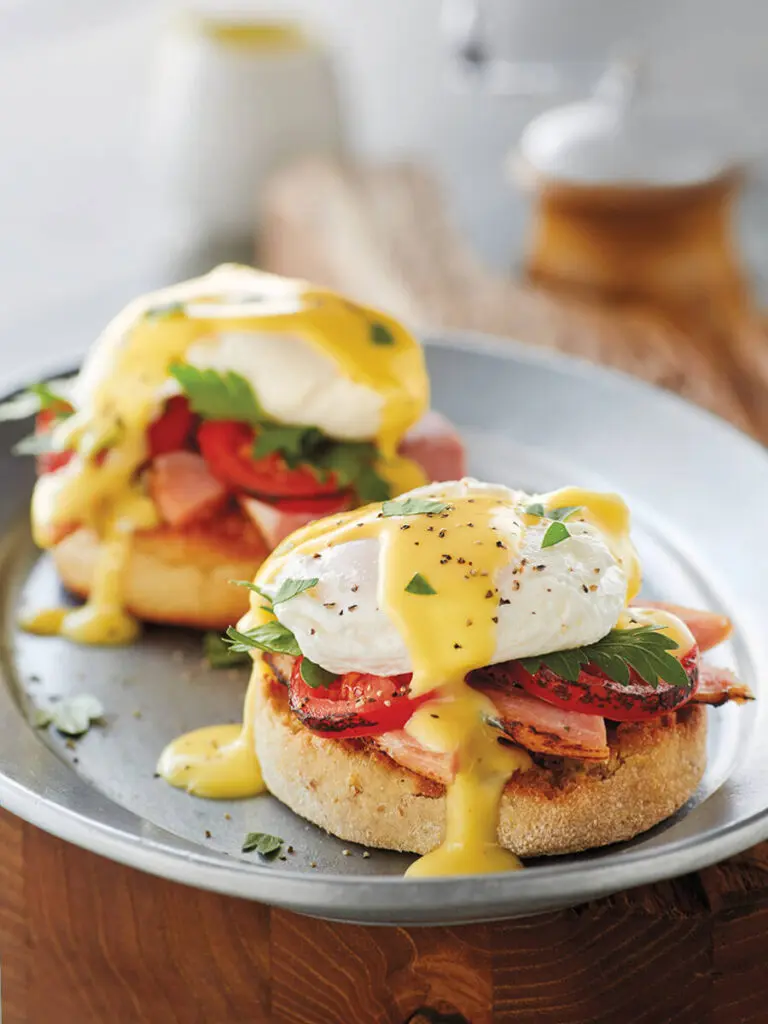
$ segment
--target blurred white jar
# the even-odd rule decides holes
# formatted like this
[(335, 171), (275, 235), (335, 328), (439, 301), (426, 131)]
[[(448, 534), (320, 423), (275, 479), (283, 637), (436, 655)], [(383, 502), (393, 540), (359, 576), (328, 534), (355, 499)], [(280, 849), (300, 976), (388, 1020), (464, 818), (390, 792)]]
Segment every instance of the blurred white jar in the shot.
[(248, 4), (245, 11), (189, 10), (175, 16), (164, 30), (151, 86), (145, 166), (157, 202), (185, 240), (185, 272), (206, 269), (219, 260), (251, 261), (259, 217), (259, 196), (265, 180), (280, 166), (307, 153), (338, 153), (342, 146), (341, 120), (331, 56), (319, 42), (277, 2), (267, 5)]

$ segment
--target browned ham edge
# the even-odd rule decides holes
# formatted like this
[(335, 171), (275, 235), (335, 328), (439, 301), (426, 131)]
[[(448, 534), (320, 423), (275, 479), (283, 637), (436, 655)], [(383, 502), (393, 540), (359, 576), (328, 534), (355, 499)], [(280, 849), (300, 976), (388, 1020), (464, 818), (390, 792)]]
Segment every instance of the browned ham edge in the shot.
[(754, 695), (748, 686), (738, 680), (732, 672), (728, 669), (702, 664), (700, 668), (699, 685), (692, 702), (720, 706), (729, 701), (733, 701), (740, 704), (755, 699)]
[(669, 603), (648, 601), (638, 598), (633, 601), (632, 605), (649, 608), (657, 608), (671, 613), (683, 621), (691, 632), (701, 652), (708, 651), (728, 638), (732, 631), (732, 623), (728, 618), (717, 613), (690, 608)]

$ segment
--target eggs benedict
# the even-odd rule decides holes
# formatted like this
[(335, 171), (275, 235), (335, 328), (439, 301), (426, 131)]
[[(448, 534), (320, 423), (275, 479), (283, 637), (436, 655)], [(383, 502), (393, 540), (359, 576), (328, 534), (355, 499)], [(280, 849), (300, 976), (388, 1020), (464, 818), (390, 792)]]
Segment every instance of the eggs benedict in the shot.
[(241, 266), (223, 265), (205, 276), (135, 299), (105, 328), (66, 395), (40, 385), (34, 391), (40, 407), (35, 437), (22, 448), (38, 454), (39, 477), (32, 500), (33, 534), (38, 545), (51, 551), (64, 586), (87, 599), (84, 607), (37, 610), (24, 620), (28, 630), (59, 634), (84, 643), (126, 643), (136, 636), (139, 619), (222, 629), (246, 611), (246, 595), (229, 584), (231, 578), (251, 578), (265, 555), (289, 533), (309, 521), (461, 472), (464, 451), (456, 434), (442, 418), (429, 411), (429, 385), (421, 346), (402, 326), (382, 313), (353, 303), (329, 291)]
[(235, 649), (253, 653), (254, 668), (241, 727), (210, 727), (179, 738), (164, 751), (157, 770), (171, 783), (205, 797), (245, 796), (266, 788), (297, 813), (345, 840), (421, 854), (407, 874), (429, 875), (491, 872), (518, 868), (518, 857), (568, 853), (631, 838), (677, 811), (694, 792), (705, 768), (706, 714), (703, 705), (751, 699), (750, 691), (726, 671), (703, 665), (699, 654), (724, 639), (731, 629), (727, 618), (665, 605), (637, 605), (642, 570), (630, 537), (630, 513), (620, 496), (569, 488), (537, 496), (467, 479), (419, 488), (397, 498), (314, 522), (285, 539), (266, 560), (252, 585), (251, 610), (227, 635)]

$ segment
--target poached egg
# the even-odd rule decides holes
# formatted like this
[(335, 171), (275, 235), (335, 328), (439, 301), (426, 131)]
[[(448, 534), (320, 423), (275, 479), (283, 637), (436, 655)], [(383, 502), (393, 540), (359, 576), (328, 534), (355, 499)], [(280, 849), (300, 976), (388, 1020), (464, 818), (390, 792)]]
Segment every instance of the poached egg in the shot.
[[(541, 546), (551, 520), (527, 515), (525, 510), (543, 501), (571, 504), (559, 498), (534, 495), (468, 480), (419, 488), (402, 496), (423, 499), (492, 498), (499, 499), (492, 518), (496, 544), (503, 544), (515, 555), (486, 578), (498, 607), (493, 625), (494, 645), (488, 664), (581, 646), (601, 639), (615, 625), (624, 606), (636, 563), (632, 554), (618, 551), (615, 538), (606, 533), (598, 521), (589, 521), (587, 509), (579, 509), (567, 519), (568, 538), (552, 546)], [(282, 562), (279, 573), (262, 588), (272, 598), (287, 579), (319, 578), (318, 586), (274, 607), (276, 618), (294, 634), (304, 655), (333, 673), (358, 672), (384, 676), (413, 672), (412, 660), (404, 638), (381, 597), (383, 541), (381, 537), (347, 541), (317, 552), (290, 551)], [(452, 538), (447, 528), (437, 568), (453, 568)], [(473, 558), (466, 559), (466, 571), (471, 573)]]
[(74, 452), (67, 465), (38, 479), (32, 502), (33, 532), (39, 547), (53, 547), (73, 525), (93, 528), (102, 544), (87, 605), (73, 612), (54, 608), (24, 621), (33, 632), (56, 632), (85, 643), (125, 643), (135, 637), (138, 623), (123, 608), (121, 594), (133, 532), (158, 527), (161, 518), (140, 476), (148, 458), (147, 431), (178, 386), (169, 369), (179, 363), (243, 377), (260, 405), (277, 424), (315, 427), (334, 440), (374, 441), (382, 461), (381, 473), (395, 494), (425, 480), (422, 470), (396, 451), (404, 435), (429, 407), (429, 388), (422, 348), (411, 334), (391, 318), (322, 289), (241, 266), (225, 265), (206, 275), (138, 298), (114, 318), (94, 345), (72, 390), (75, 412), (52, 429), (53, 448)]

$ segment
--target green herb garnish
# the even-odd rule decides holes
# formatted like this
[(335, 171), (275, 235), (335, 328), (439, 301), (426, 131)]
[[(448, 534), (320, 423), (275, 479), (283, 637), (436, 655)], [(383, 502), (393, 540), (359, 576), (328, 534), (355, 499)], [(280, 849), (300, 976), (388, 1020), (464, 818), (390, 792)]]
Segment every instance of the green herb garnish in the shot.
[(380, 346), (391, 346), (395, 344), (395, 339), (393, 334), (389, 327), (380, 321), (370, 323), (370, 337), (373, 344)]
[(272, 858), (277, 854), (283, 843), (283, 839), (274, 835), (258, 832), (248, 832), (245, 837), (241, 848), (243, 853), (257, 852), (261, 856), (267, 858)]
[(212, 669), (223, 669), (237, 667), (243, 665), (250, 664), (251, 659), (247, 653), (234, 650), (218, 633), (212, 631), (204, 634), (203, 641), (204, 656)]
[(57, 419), (63, 419), (72, 414), (71, 404), (68, 399), (54, 390), (52, 384), (64, 382), (42, 382), (29, 385), (25, 391), (8, 399), (0, 404), (0, 422), (24, 419), (33, 416), (42, 411), (53, 410), (56, 414)]
[(231, 626), (226, 630), (226, 637), (235, 652), (242, 653), (257, 649), (268, 652), (298, 656), (302, 653), (293, 633), (279, 622), (275, 621), (266, 623), (252, 629), (242, 632)]
[(561, 522), (552, 522), (546, 531), (542, 540), (541, 547), (543, 549), (553, 546), (569, 538), (570, 534), (566, 526)]
[(340, 676), (325, 669), (304, 656), (301, 663), (300, 670), (302, 678), (306, 684), (312, 688), (326, 688), (332, 685)]
[(399, 515), (406, 516), (421, 514), (438, 514), (449, 508), (448, 504), (437, 500), (409, 497), (409, 498), (385, 501), (382, 506), (382, 515), (386, 517)]
[(273, 605), (283, 603), (316, 586), (320, 580), (316, 577), (307, 579), (298, 579), (288, 578), (282, 581), (275, 595), (271, 600)]
[(547, 514), (543, 504), (538, 502), (530, 505), (524, 509), (526, 514), (541, 518), (545, 518)]
[(581, 510), (581, 506), (564, 506), (548, 510), (545, 514), (546, 518), (556, 521), (563, 521), (576, 512)]
[(252, 582), (247, 580), (229, 580), (228, 582), (234, 585), (243, 587), (249, 589), (249, 590), (258, 594), (266, 600), (270, 600), (266, 594), (262, 590), (259, 586)]
[(580, 510), (582, 506), (564, 506), (546, 510), (541, 502), (532, 504), (525, 508), (525, 513), (536, 517), (548, 519), (554, 521), (563, 521), (575, 512)]
[(282, 581), (274, 597), (270, 598), (257, 584), (247, 581), (240, 581), (234, 580), (228, 581), (235, 585), (242, 586), (256, 593), (272, 606), (289, 600), (310, 589), (318, 584), (319, 578), (315, 577), (307, 579), (300, 579), (288, 578)]
[(316, 453), (313, 460), (320, 473), (321, 478), (329, 473), (334, 473), (339, 484), (342, 488), (351, 487), (355, 492), (362, 503), (381, 501), (388, 499), (391, 493), (390, 486), (379, 474), (377, 468), (379, 453), (375, 445), (367, 442), (331, 442), (323, 450)]
[(547, 510), (541, 502), (530, 504), (525, 510), (526, 514), (553, 521), (551, 526), (546, 531), (542, 540), (542, 549), (553, 546), (568, 538), (570, 534), (563, 521), (576, 512), (580, 510), (582, 506), (563, 506)]
[(324, 436), (318, 429), (311, 427), (283, 425), (277, 423), (265, 422), (260, 425), (253, 444), (252, 456), (256, 461), (277, 453), (282, 457), (289, 468), (293, 469), (303, 462), (312, 462), (327, 441)]
[[(285, 654), (299, 657), (302, 653), (293, 633), (279, 622), (274, 621), (244, 632), (239, 631), (233, 627), (228, 627), (225, 641), (231, 645), (230, 649), (239, 653), (245, 653), (257, 649), (272, 653)], [(338, 677), (304, 656), (301, 663), (301, 674), (304, 681), (313, 688), (330, 686)], [(283, 585), (290, 583), (293, 596), (317, 584), (318, 580), (286, 580)], [(255, 585), (244, 583), (243, 585), (256, 589)], [(277, 604), (280, 591), (274, 600)], [(281, 600), (290, 599), (286, 597)]]
[(659, 627), (650, 625), (629, 629), (613, 629), (603, 638), (595, 643), (581, 647), (519, 660), (529, 673), (536, 673), (543, 665), (568, 682), (576, 682), (582, 669), (591, 663), (597, 665), (613, 680), (624, 686), (631, 684), (630, 667), (647, 683), (655, 689), (661, 680), (675, 686), (689, 686), (689, 681), (686, 672), (679, 660), (667, 652), (678, 648), (678, 644), (664, 633), (659, 632)]
[(81, 694), (61, 701), (46, 709), (36, 708), (33, 721), (36, 728), (44, 728), (51, 724), (63, 735), (76, 738), (86, 733), (92, 724), (103, 724), (104, 708), (97, 698), (88, 694)]
[(158, 320), (176, 316), (184, 315), (186, 311), (186, 305), (182, 302), (176, 301), (150, 308), (145, 314), (148, 320)]
[(235, 372), (220, 373), (212, 369), (200, 369), (188, 364), (176, 363), (169, 366), (169, 373), (181, 386), (188, 399), (191, 410), (207, 420), (235, 420), (255, 426), (267, 418), (249, 382)]
[(438, 592), (433, 588), (422, 574), (416, 572), (404, 589), (406, 592), (417, 595), (433, 595)]

